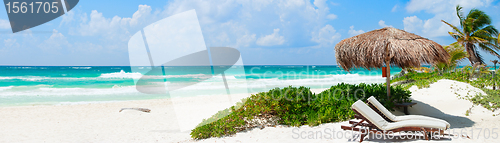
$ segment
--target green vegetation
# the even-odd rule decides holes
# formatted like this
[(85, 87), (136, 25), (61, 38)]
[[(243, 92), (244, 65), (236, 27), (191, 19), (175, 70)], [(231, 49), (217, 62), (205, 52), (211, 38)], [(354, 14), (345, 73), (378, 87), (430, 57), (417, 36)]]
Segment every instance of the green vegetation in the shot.
[[(488, 109), (493, 110), (500, 108), (500, 91), (495, 90), (499, 83), (499, 76), (493, 77), (491, 73), (484, 68), (484, 62), (478, 51), (480, 49), (498, 57), (500, 56), (497, 52), (500, 48), (500, 34), (496, 28), (491, 24), (491, 20), (487, 14), (482, 11), (477, 9), (471, 9), (467, 15), (462, 14), (462, 7), (458, 6), (456, 8), (457, 15), (460, 21), (460, 28), (449, 23), (443, 20), (442, 21), (453, 29), (453, 32), (449, 32), (450, 36), (454, 38), (457, 42), (443, 48), (450, 54), (450, 59), (448, 63), (439, 63), (434, 66), (437, 72), (427, 73), (412, 73), (400, 78), (394, 79), (394, 81), (410, 81), (409, 84), (404, 85), (405, 89), (415, 85), (419, 88), (426, 87), (431, 83), (441, 79), (450, 79), (469, 83), (473, 86), (482, 89), (487, 95), (478, 95), (465, 97), (475, 104), (481, 105)], [(466, 56), (474, 67), (468, 66), (460, 69), (456, 69), (456, 64)], [(498, 61), (494, 59), (495, 68)], [(467, 55), (463, 55), (466, 50)], [(494, 87), (491, 89), (488, 87)]]
[(440, 62), (433, 66), (441, 73), (446, 72), (447, 72), (456, 68), (457, 67), (459, 62), (460, 62), (467, 57), (467, 53), (465, 52), (465, 48), (461, 45), (456, 42), (444, 47), (443, 47), (447, 52), (450, 56), (449, 60), (445, 63)]
[(411, 71), (403, 76), (393, 79), (392, 82), (406, 82), (400, 87), (407, 89), (414, 85), (420, 88), (424, 88), (429, 87), (430, 84), (435, 82), (441, 79), (447, 79), (459, 81), (471, 84), (471, 85), (484, 91), (487, 95), (478, 94), (480, 95), (470, 95), (464, 98), (469, 100), (475, 104), (480, 105), (490, 110), (495, 110), (500, 108), (500, 90), (493, 90), (489, 88), (494, 86), (494, 85), (498, 86), (500, 82), (500, 77), (497, 73), (493, 78), (491, 73), (484, 67), (480, 66), (474, 67), (469, 66), (465, 66), (465, 67), (452, 70), (442, 73), (437, 70), (429, 73), (418, 73), (414, 71)]
[(245, 130), (249, 120), (259, 117), (269, 117), (273, 116), (279, 118), (278, 123), (282, 125), (295, 126), (309, 125), (310, 126), (316, 126), (323, 123), (345, 121), (353, 118), (355, 113), (350, 109), (351, 105), (358, 99), (365, 100), (370, 96), (374, 96), (389, 109), (393, 108), (395, 103), (410, 102), (410, 92), (398, 86), (391, 88), (391, 96), (389, 100), (386, 96), (386, 87), (382, 84), (366, 84), (362, 83), (358, 85), (353, 85), (341, 83), (330, 88), (318, 94), (313, 94), (308, 87), (287, 87), (282, 89), (278, 88), (273, 89), (267, 92), (263, 92), (253, 95), (234, 106), (229, 109), (224, 110), (203, 121), (199, 126), (192, 130), (191, 135), (192, 139), (202, 139), (212, 137), (220, 137), (234, 134), (237, 132)]
[(449, 32), (450, 36), (451, 36), (460, 44), (465, 48), (468, 54), (467, 58), (469, 58), (471, 65), (475, 65), (476, 63), (485, 64), (481, 56), (477, 50), (480, 49), (498, 57), (500, 57), (500, 55), (495, 51), (500, 50), (498, 39), (494, 37), (499, 34), (497, 29), (491, 24), (491, 20), (487, 14), (482, 11), (477, 9), (472, 9), (465, 17), (462, 11), (462, 7), (458, 6), (456, 8), (457, 15), (460, 21), (461, 29), (443, 20), (441, 21), (453, 28), (453, 32)]

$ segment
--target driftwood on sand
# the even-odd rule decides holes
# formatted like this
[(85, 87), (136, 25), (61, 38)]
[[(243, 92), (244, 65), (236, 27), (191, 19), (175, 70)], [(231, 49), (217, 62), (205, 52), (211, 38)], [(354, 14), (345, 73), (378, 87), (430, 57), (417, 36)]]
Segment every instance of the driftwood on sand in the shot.
[(123, 111), (124, 110), (136, 110), (144, 112), (150, 113), (151, 110), (146, 108), (122, 108), (119, 112)]

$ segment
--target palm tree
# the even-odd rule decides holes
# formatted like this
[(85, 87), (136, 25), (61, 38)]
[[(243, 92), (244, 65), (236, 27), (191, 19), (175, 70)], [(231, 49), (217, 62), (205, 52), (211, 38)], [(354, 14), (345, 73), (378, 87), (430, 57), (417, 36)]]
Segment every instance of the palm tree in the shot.
[(456, 8), (458, 19), (459, 17), (461, 29), (441, 19), (441, 21), (450, 26), (454, 31), (449, 33), (452, 37), (457, 40), (457, 42), (464, 46), (466, 50), (468, 55), (467, 57), (472, 65), (476, 63), (484, 64), (484, 61), (479, 53), (478, 49), (480, 49), (498, 57), (500, 57), (500, 55), (495, 51), (500, 50), (500, 48), (497, 44), (500, 42), (494, 37), (498, 34), (498, 30), (491, 25), (491, 19), (483, 11), (476, 9), (472, 9), (465, 18), (462, 12), (462, 8), (458, 5)]
[(446, 46), (442, 47), (447, 51), (450, 56), (450, 57), (447, 62), (440, 62), (433, 66), (440, 72), (440, 73), (454, 69), (458, 66), (459, 62), (466, 58), (467, 57), (467, 53), (465, 52), (464, 47), (457, 42), (456, 42)]

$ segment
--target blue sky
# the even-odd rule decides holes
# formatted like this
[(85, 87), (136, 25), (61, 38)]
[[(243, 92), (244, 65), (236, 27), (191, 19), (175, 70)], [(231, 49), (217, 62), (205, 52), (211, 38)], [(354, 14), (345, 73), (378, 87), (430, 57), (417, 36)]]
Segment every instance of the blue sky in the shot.
[[(361, 33), (390, 26), (417, 34), (435, 41), (443, 45), (447, 45), (455, 41), (446, 32), (452, 30), (439, 20), (445, 20), (458, 26), (458, 19), (455, 14), (455, 5), (461, 4), (467, 12), (474, 7), (484, 11), (491, 16), (494, 26), (500, 29), (500, 2), (493, 0), (412, 0), (382, 1), (298, 0), (215, 0), (207, 1), (195, 0), (147, 1), (80, 1), (74, 9), (65, 15), (35, 28), (14, 34), (10, 30), (6, 10), (0, 10), (0, 65), (41, 65), (54, 66), (58, 65), (79, 66), (104, 66), (108, 65), (119, 66), (129, 66), (127, 43), (130, 37), (144, 27), (163, 18), (192, 9), (196, 10), (205, 41), (207, 47), (227, 46), (239, 49), (245, 65), (335, 65), (334, 47), (336, 43), (343, 39), (351, 37)], [(487, 61), (497, 58), (489, 55), (483, 54)]]

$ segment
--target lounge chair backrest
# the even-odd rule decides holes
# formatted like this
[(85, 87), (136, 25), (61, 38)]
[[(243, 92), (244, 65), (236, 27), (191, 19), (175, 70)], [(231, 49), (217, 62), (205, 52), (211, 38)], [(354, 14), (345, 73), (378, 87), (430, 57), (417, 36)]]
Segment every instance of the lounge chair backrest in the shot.
[(396, 121), (396, 116), (393, 114), (382, 105), (377, 99), (372, 96), (368, 98), (368, 102), (370, 103), (379, 110), (383, 114), (392, 121)]
[(379, 115), (379, 114), (374, 111), (362, 101), (360, 100), (359, 100), (353, 104), (351, 108), (357, 111), (358, 112), (365, 118), (370, 122), (376, 126), (380, 129), (384, 129), (384, 127), (389, 123), (384, 119)]

